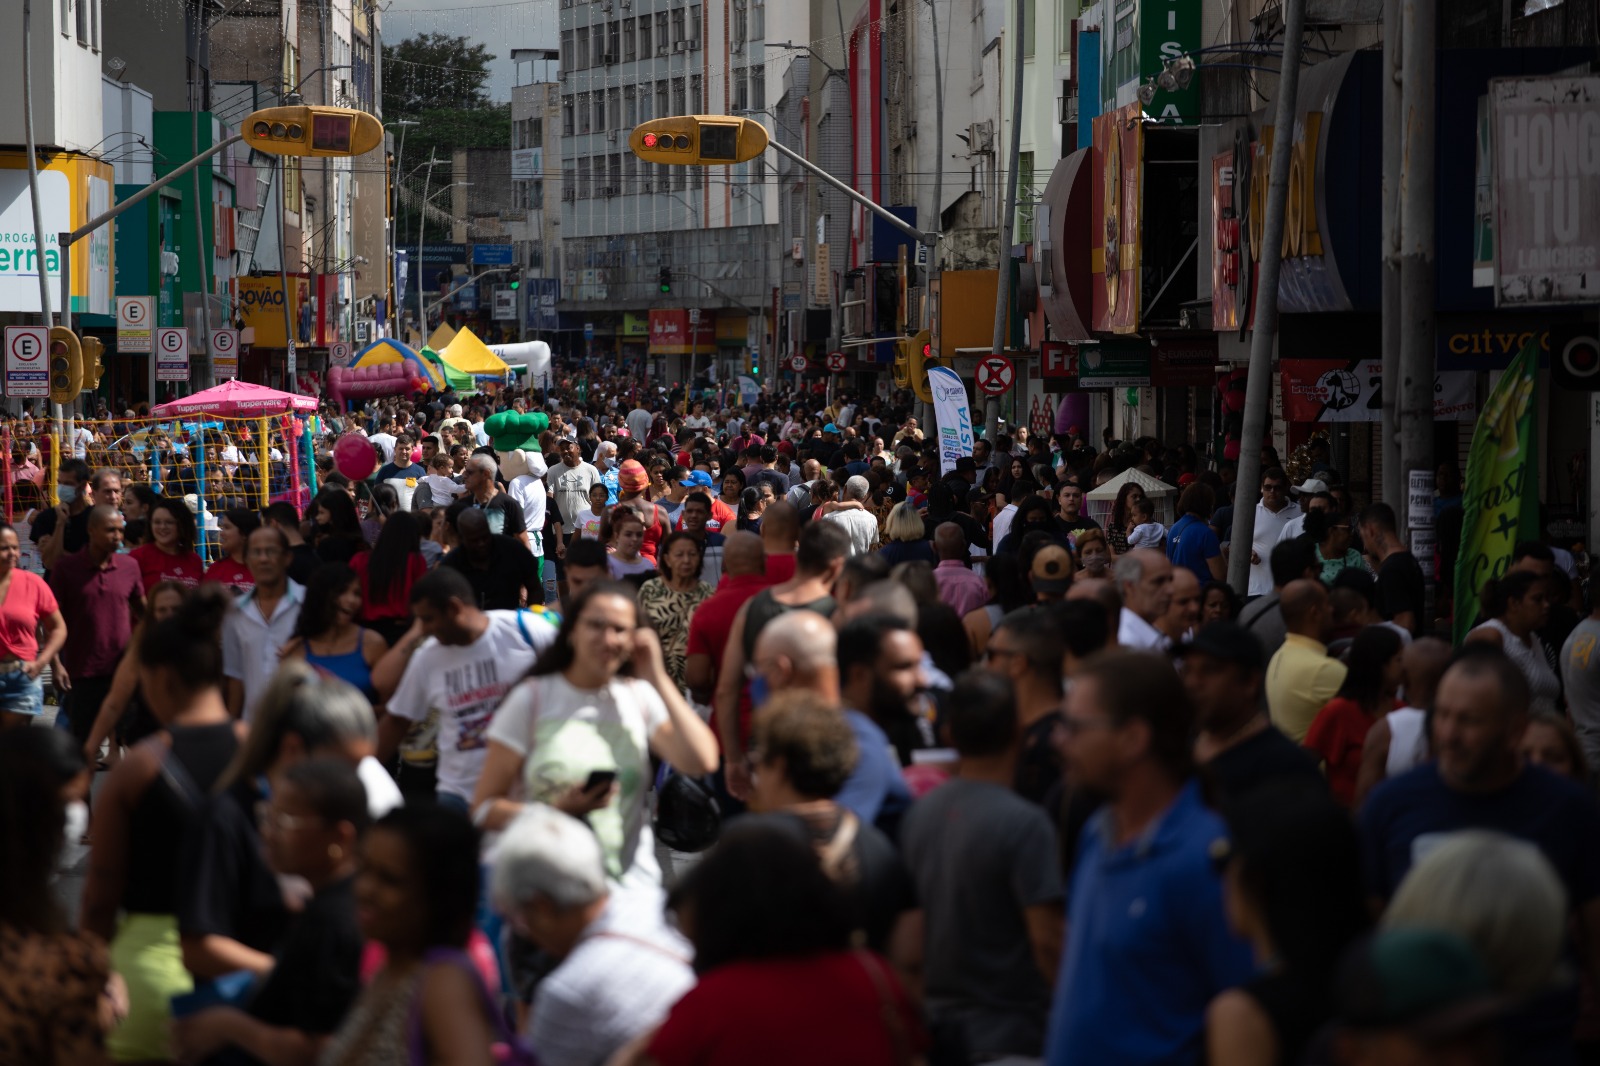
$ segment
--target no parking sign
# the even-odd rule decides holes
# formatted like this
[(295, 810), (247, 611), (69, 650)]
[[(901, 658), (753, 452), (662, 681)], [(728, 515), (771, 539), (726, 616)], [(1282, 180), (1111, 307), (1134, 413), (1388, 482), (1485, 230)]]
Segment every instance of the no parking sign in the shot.
[(169, 382), (187, 382), (190, 376), (189, 367), (188, 336), (187, 329), (183, 327), (163, 327), (155, 330), (156, 338), (157, 380)]
[(49, 327), (13, 326), (5, 329), (6, 362), (5, 391), (7, 396), (19, 398), (44, 398), (50, 396), (48, 363)]

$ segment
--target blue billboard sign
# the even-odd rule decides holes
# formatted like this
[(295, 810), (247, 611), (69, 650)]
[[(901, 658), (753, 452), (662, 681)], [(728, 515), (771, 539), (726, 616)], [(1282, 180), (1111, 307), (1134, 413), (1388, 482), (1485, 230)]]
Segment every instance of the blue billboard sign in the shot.
[(492, 266), (509, 266), (515, 263), (515, 247), (510, 244), (474, 244), (472, 248), (472, 261), (473, 265)]

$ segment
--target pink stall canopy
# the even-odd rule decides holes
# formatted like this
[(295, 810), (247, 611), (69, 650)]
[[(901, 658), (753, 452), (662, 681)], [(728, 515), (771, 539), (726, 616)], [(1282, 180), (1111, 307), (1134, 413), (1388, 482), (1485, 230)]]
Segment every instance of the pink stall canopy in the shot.
[(273, 389), (260, 385), (234, 379), (186, 397), (156, 406), (152, 412), (155, 417), (185, 416), (207, 414), (223, 417), (259, 417), (291, 413), (311, 413), (317, 409), (317, 399)]

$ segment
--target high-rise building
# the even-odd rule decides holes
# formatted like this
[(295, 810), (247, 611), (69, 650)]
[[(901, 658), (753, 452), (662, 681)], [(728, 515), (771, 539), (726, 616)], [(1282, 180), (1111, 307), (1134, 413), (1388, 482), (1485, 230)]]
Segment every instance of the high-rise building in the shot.
[(767, 47), (768, 41), (805, 38), (807, 15), (804, 5), (757, 0), (589, 0), (563, 0), (560, 16), (561, 282), (562, 350), (606, 352), (647, 365), (663, 382), (705, 375), (714, 364), (722, 375), (771, 355), (778, 286), (779, 222), (775, 178), (770, 155), (729, 167), (677, 167), (642, 163), (627, 148), (631, 128), (652, 118), (698, 113), (747, 115), (772, 127), (768, 87), (779, 85), (793, 56)]

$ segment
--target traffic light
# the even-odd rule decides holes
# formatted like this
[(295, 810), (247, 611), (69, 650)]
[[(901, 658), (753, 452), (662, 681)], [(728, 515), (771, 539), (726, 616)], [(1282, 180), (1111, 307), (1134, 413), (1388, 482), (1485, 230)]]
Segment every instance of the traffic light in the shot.
[(514, 266), (508, 269), (507, 276), (507, 284), (509, 289), (514, 292), (520, 288), (522, 277), (522, 267), (518, 266)]
[(659, 292), (663, 294), (670, 294), (672, 282), (671, 271), (669, 267), (662, 266), (659, 271), (658, 280)]
[(50, 400), (55, 404), (69, 404), (75, 401), (83, 387), (83, 354), (78, 337), (68, 328), (57, 326), (50, 329), (49, 366)]
[(752, 120), (730, 116), (678, 116), (649, 121), (634, 128), (629, 140), (629, 146), (636, 156), (648, 162), (681, 165), (726, 165), (748, 161), (761, 154), (770, 142), (765, 128)]
[(242, 127), (248, 143), (258, 151), (275, 155), (337, 157), (362, 155), (383, 143), (383, 126), (374, 116), (360, 110), (325, 106), (288, 106), (258, 110), (244, 119)]
[(897, 341), (897, 353), (892, 369), (893, 380), (897, 388), (910, 388), (922, 401), (931, 402), (933, 397), (928, 384), (927, 367), (930, 363), (937, 363), (933, 355), (930, 330), (923, 330), (913, 336)]
[(80, 339), (80, 348), (82, 355), (82, 385), (84, 389), (93, 391), (97, 389), (105, 370), (102, 359), (105, 345), (98, 339), (91, 336), (85, 336)]

